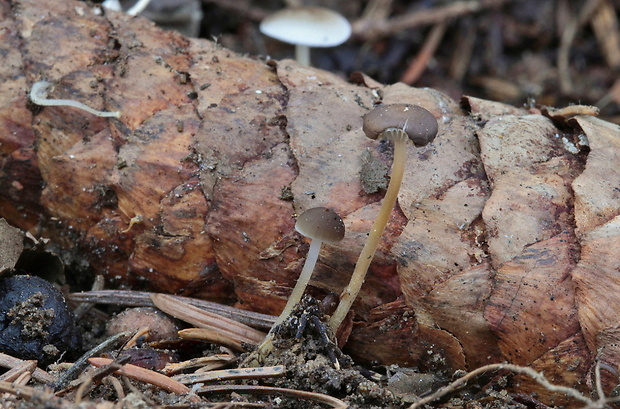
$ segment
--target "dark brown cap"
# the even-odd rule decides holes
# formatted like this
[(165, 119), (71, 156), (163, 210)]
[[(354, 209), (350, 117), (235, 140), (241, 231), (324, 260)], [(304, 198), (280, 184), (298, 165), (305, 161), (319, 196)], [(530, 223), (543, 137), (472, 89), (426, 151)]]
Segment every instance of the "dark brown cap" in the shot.
[(363, 131), (370, 139), (376, 139), (386, 130), (391, 128), (403, 130), (409, 137), (417, 147), (424, 146), (431, 142), (437, 134), (438, 130), (438, 124), (436, 118), (427, 110), (419, 106), (406, 104), (390, 104), (388, 105), (381, 105), (368, 112), (363, 118)]
[(295, 228), (299, 233), (312, 239), (316, 239), (321, 241), (334, 242), (340, 241), (344, 238), (345, 228), (343, 221), (334, 211), (324, 207), (319, 207), (306, 210), (298, 217)]

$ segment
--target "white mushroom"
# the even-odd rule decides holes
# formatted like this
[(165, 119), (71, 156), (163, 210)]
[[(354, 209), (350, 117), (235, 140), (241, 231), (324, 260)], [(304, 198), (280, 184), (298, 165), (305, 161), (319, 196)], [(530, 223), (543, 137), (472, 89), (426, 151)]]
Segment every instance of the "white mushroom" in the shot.
[(311, 239), (310, 246), (303, 269), (291, 294), (286, 305), (263, 342), (259, 345), (255, 351), (246, 361), (260, 363), (269, 355), (273, 348), (273, 339), (275, 329), (279, 326), (288, 318), (296, 304), (300, 301), (309, 282), (316, 264), (321, 246), (323, 242), (337, 242), (343, 240), (345, 233), (345, 227), (341, 218), (333, 211), (324, 207), (318, 207), (307, 210), (300, 215), (295, 225), (295, 229), (303, 235)]
[(333, 47), (343, 43), (351, 36), (351, 26), (347, 19), (335, 11), (319, 7), (289, 7), (281, 10), (264, 19), (260, 25), (260, 31), (265, 35), (296, 46), (296, 58), (299, 63), (305, 65), (310, 65), (310, 47)]
[(309, 282), (317, 261), (320, 249), (323, 242), (337, 242), (343, 239), (345, 232), (345, 227), (341, 218), (333, 211), (324, 207), (318, 207), (307, 210), (300, 215), (295, 225), (295, 229), (303, 235), (311, 239), (310, 246), (303, 269), (292, 292), (284, 309), (274, 325), (275, 326), (283, 323), (285, 319), (289, 316), (293, 308), (301, 299), (305, 289)]

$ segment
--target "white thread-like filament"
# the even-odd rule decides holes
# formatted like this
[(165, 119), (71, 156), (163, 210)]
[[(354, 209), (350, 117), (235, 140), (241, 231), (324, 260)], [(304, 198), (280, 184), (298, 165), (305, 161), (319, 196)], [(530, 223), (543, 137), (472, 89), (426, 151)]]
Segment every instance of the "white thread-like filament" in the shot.
[(121, 114), (117, 111), (109, 112), (96, 110), (85, 104), (74, 100), (60, 99), (47, 99), (48, 92), (52, 85), (49, 81), (39, 81), (33, 84), (29, 95), (30, 99), (34, 104), (42, 106), (68, 106), (81, 109), (99, 117), (109, 117), (120, 118)]

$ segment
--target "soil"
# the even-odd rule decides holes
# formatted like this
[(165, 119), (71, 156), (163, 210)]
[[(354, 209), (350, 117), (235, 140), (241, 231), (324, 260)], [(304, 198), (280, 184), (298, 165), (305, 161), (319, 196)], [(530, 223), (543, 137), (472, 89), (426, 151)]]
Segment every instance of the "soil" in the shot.
[[(275, 380), (274, 386), (313, 391), (346, 400), (354, 407), (401, 407), (399, 399), (381, 384), (380, 379), (373, 380), (373, 377), (381, 378), (377, 374), (364, 368), (356, 367), (352, 359), (341, 352), (333, 341), (329, 339), (318, 304), (313, 298), (305, 297), (278, 331), (274, 344), (276, 349), (265, 361), (265, 366), (284, 365), (287, 369), (286, 378)], [(299, 400), (290, 400), (289, 404), (282, 406), (289, 408), (314, 407), (313, 405), (301, 406)]]
[[(396, 366), (360, 366), (350, 357), (342, 352), (328, 336), (324, 322), (326, 317), (315, 298), (306, 296), (289, 317), (275, 332), (274, 351), (260, 364), (265, 367), (285, 366), (286, 370), (283, 377), (235, 381), (239, 385), (260, 385), (319, 393), (343, 400), (353, 409), (406, 408), (421, 397), (431, 393), (451, 381), (452, 374), (440, 372), (422, 373), (414, 368), (403, 368)], [(228, 401), (232, 407), (245, 407), (253, 402), (265, 407), (292, 408), (299, 409), (328, 407), (313, 401), (292, 397), (273, 395), (260, 396), (242, 393), (202, 395), (204, 403), (191, 402), (188, 397), (166, 392), (149, 384), (126, 379), (125, 384), (130, 393), (122, 400), (129, 408), (152, 407), (209, 408)], [(505, 388), (511, 382), (506, 376), (488, 377), (484, 376), (436, 403), (432, 407), (452, 408), (469, 407), (480, 409), (546, 407), (532, 397), (512, 395)], [(40, 382), (36, 387), (37, 393), (25, 399), (7, 394), (2, 408), (41, 409), (107, 408), (119, 399), (113, 384), (105, 381), (94, 383), (88, 395), (88, 402), (76, 404), (75, 389), (70, 387), (58, 397), (52, 397)], [(139, 349), (129, 349), (136, 365), (140, 350), (151, 351), (153, 356), (167, 356), (176, 351), (182, 360), (221, 354), (223, 349), (214, 345), (191, 343), (171, 343), (157, 345), (168, 349), (151, 349), (147, 343), (139, 343)], [(109, 338), (105, 330), (107, 320), (104, 308), (90, 311), (79, 323), (85, 343), (84, 350), (93, 347)], [(45, 309), (40, 313), (28, 313), (29, 323), (28, 328), (47, 325), (49, 317)], [(68, 366), (58, 362), (47, 368), (53, 376), (60, 376)], [(239, 356), (236, 362), (243, 362), (251, 352)], [(119, 359), (116, 349), (109, 351), (110, 356)], [(119, 311), (119, 307), (112, 307), (107, 311)]]

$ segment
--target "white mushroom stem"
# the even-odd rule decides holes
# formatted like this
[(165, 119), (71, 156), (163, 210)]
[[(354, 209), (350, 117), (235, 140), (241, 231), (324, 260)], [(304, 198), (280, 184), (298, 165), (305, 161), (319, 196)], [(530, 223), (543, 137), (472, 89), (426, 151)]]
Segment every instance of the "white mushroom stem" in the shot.
[(274, 330), (285, 321), (297, 303), (299, 303), (308, 284), (317, 261), (322, 243), (322, 241), (317, 239), (312, 239), (304, 266), (295, 286), (283, 310), (271, 328), (264, 341), (258, 346), (253, 355), (260, 363), (266, 356), (270, 354), (273, 348)]
[(52, 84), (46, 81), (40, 81), (33, 84), (29, 95), (30, 99), (34, 104), (42, 106), (68, 106), (80, 109), (88, 112), (96, 116), (103, 117), (111, 117), (120, 118), (121, 115), (119, 111), (109, 112), (96, 110), (87, 105), (77, 101), (64, 99), (47, 99), (49, 89), (52, 87)]
[(146, 9), (146, 8), (152, 0), (138, 0), (135, 5), (130, 8), (127, 12), (128, 15), (132, 16), (136, 16)]
[(335, 334), (348, 313), (360, 290), (365, 280), (366, 273), (371, 263), (378, 246), (381, 237), (389, 220), (396, 202), (398, 194), (402, 181), (406, 162), (407, 142), (409, 137), (403, 130), (392, 128), (385, 131), (385, 136), (393, 140), (394, 148), (394, 155), (390, 182), (385, 196), (377, 217), (372, 227), (369, 235), (355, 266), (350, 282), (341, 295), (340, 301), (328, 324), (333, 333)]
[(244, 363), (260, 364), (273, 348), (273, 340), (276, 328), (282, 325), (291, 314), (295, 305), (299, 303), (309, 282), (317, 262), (322, 242), (336, 242), (342, 240), (345, 234), (345, 226), (341, 218), (333, 211), (324, 207), (315, 207), (307, 210), (300, 214), (295, 225), (295, 229), (303, 235), (311, 239), (310, 246), (302, 271), (291, 294), (288, 299), (287, 303), (264, 340), (253, 353), (248, 357)]
[(299, 303), (309, 282), (318, 259), (319, 253), (322, 243), (322, 241), (317, 239), (312, 239), (304, 266), (295, 286), (282, 312), (275, 322), (274, 327), (283, 323), (285, 319), (289, 316), (295, 305)]
[(310, 66), (310, 46), (300, 45), (299, 44), (295, 46), (296, 57), (296, 61), (300, 64), (306, 66)]

